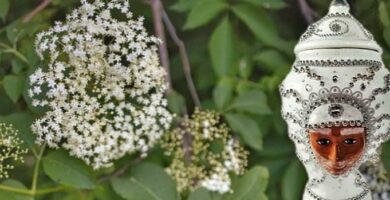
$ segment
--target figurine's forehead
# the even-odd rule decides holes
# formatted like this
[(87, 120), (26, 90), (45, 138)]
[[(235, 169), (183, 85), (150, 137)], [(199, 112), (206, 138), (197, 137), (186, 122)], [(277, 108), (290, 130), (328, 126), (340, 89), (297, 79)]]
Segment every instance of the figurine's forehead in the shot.
[(313, 130), (312, 130), (309, 132), (319, 133), (323, 135), (332, 135), (332, 134), (335, 130), (343, 136), (348, 135), (352, 135), (357, 134), (364, 133), (365, 129), (362, 127), (333, 127), (331, 128), (320, 128)]
[(314, 110), (311, 114), (309, 118), (309, 124), (320, 124), (324, 122), (327, 123), (327, 122), (344, 121), (353, 121), (351, 120), (359, 121), (363, 121), (363, 116), (361, 112), (356, 108), (350, 105), (342, 103), (338, 103), (340, 104), (327, 104), (320, 106)]

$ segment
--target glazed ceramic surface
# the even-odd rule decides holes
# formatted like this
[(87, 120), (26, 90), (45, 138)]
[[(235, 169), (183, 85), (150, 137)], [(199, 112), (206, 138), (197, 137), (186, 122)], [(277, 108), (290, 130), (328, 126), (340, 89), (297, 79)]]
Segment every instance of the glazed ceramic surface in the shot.
[(382, 60), (382, 50), (368, 31), (351, 15), (348, 3), (343, 0), (333, 0), (328, 13), (324, 18), (309, 26), (308, 30), (303, 34), (295, 49), (296, 60), (290, 72), (280, 86), (280, 91), (282, 98), (282, 115), (288, 124), (289, 136), (295, 144), (297, 156), (305, 166), (309, 179), (303, 195), (303, 200), (371, 200), (371, 194), (365, 180), (358, 170), (359, 166), (366, 162), (379, 162), (379, 146), (390, 138), (390, 75)]

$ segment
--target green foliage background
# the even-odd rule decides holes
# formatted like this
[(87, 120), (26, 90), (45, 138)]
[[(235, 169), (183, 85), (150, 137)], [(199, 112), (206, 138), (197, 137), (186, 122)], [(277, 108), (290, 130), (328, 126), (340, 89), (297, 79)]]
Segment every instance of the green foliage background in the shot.
[[(250, 152), (248, 172), (243, 176), (234, 179), (233, 188), (236, 193), (222, 196), (201, 189), (182, 197), (175, 191), (175, 182), (162, 170), (169, 162), (157, 148), (147, 159), (140, 161), (130, 155), (120, 160), (112, 168), (98, 171), (93, 171), (82, 162), (71, 157), (63, 150), (46, 150), (42, 155), (41, 164), (34, 173), (35, 153), (39, 156), (41, 147), (34, 145), (34, 137), (29, 128), (34, 119), (40, 116), (45, 111), (31, 106), (31, 101), (26, 94), (28, 86), (28, 76), (41, 64), (34, 52), (34, 42), (35, 34), (49, 27), (57, 20), (63, 20), (66, 14), (79, 5), (78, 0), (53, 0), (49, 6), (27, 23), (22, 23), (22, 18), (39, 4), (39, 0), (0, 0), (0, 122), (13, 123), (20, 131), (20, 136), (32, 153), (27, 156), (24, 164), (18, 165), (11, 175), (12, 179), (2, 180), (2, 186), (11, 186), (28, 192), (34, 175), (38, 177), (37, 189), (35, 194), (19, 192), (15, 193), (0, 188), (0, 199), (11, 200), (39, 199), (77, 200), (82, 199), (117, 200), (123, 199), (140, 200), (158, 199), (163, 200), (185, 199), (192, 200), (258, 200), (268, 199), (275, 200), (300, 200), (306, 180), (305, 171), (295, 156), (293, 146), (287, 137), (286, 126), (280, 116), (280, 99), (278, 93), (278, 85), (288, 72), (294, 60), (293, 47), (307, 26), (296, 0), (169, 0), (163, 1), (165, 7), (188, 51), (196, 88), (200, 96), (203, 108), (219, 111), (230, 127)], [(353, 14), (370, 30), (384, 49), (384, 58), (386, 65), (390, 66), (390, 0), (350, 0)], [(169, 95), (170, 109), (180, 115), (184, 109), (191, 111), (195, 108), (186, 85), (179, 52), (172, 40), (168, 39), (167, 44), (169, 49), (173, 87), (175, 91)], [(152, 15), (149, 5), (140, 0), (131, 0), (132, 11), (137, 15), (145, 16), (149, 33), (153, 32)], [(319, 16), (325, 16), (330, 0), (310, 0), (309, 3)], [(390, 169), (390, 145), (386, 145), (384, 149), (383, 160), (387, 169)], [(118, 170), (130, 166), (120, 177), (116, 176)]]

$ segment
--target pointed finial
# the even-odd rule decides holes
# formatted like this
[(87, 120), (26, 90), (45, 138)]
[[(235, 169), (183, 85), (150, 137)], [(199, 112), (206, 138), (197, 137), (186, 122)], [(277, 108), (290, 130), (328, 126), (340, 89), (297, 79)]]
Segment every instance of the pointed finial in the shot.
[(333, 0), (331, 6), (345, 6), (349, 7), (349, 5), (347, 1), (345, 0)]
[(329, 12), (332, 13), (338, 12), (343, 13), (349, 13), (350, 7), (347, 1), (345, 0), (333, 0), (330, 6)]

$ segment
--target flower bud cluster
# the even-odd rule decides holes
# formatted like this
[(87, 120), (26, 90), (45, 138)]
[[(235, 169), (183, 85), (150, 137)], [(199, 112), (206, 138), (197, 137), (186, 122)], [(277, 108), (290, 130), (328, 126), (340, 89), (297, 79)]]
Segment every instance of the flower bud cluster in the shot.
[(0, 124), (0, 178), (8, 178), (9, 176), (8, 171), (14, 168), (13, 162), (24, 162), (23, 157), (23, 155), (27, 153), (29, 151), (28, 150), (21, 147), (22, 141), (18, 136), (18, 131), (13, 128), (13, 126), (1, 123)]
[(180, 192), (195, 190), (199, 187), (203, 187), (211, 191), (218, 192), (222, 194), (231, 191), (231, 182), (230, 173), (238, 174), (242, 174), (247, 164), (247, 153), (234, 138), (230, 134), (226, 124), (221, 121), (220, 117), (216, 112), (208, 111), (200, 111), (197, 108), (191, 118), (184, 118), (177, 127), (164, 137), (162, 146), (167, 154), (172, 157), (172, 163), (167, 169), (168, 173), (177, 181), (177, 187)]

